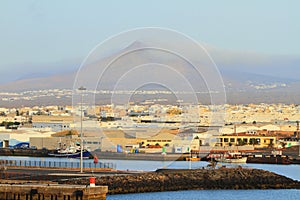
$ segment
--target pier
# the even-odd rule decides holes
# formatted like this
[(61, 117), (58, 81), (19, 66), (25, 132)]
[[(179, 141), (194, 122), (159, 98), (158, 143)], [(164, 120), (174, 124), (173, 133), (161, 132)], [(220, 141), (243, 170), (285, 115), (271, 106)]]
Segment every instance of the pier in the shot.
[[(151, 192), (189, 190), (234, 189), (300, 189), (300, 182), (268, 171), (256, 169), (238, 167), (230, 168), (223, 166), (217, 169), (205, 167), (198, 169), (189, 170), (185, 169), (163, 169), (153, 172), (131, 171), (121, 171), (117, 170), (107, 171), (84, 171), (84, 174), (77, 171), (65, 169), (48, 169), (42, 168), (38, 169), (28, 168), (9, 168), (1, 172), (0, 181), (0, 187), (1, 194), (0, 199), (13, 199), (37, 199), (41, 200), (46, 199), (62, 199), (66, 200), (77, 199), (105, 199), (103, 194), (123, 194), (130, 193)], [(95, 177), (95, 182), (96, 187), (103, 188), (98, 190), (90, 186), (90, 177)]]
[(26, 184), (19, 185), (15, 184), (11, 185), (12, 184), (0, 184), (0, 199), (3, 200), (62, 200), (106, 200), (106, 194), (108, 191), (108, 186), (99, 186), (91, 187), (87, 186), (71, 185), (47, 184), (48, 185)]

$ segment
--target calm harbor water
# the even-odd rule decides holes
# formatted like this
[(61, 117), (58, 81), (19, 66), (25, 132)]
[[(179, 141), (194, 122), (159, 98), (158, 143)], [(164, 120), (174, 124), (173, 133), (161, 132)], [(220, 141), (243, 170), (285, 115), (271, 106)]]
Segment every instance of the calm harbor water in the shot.
[[(167, 161), (152, 161), (130, 160), (106, 160), (108, 159), (103, 160), (99, 159), (99, 162), (112, 163), (116, 166), (116, 169), (121, 170), (126, 170), (149, 171), (154, 171), (157, 169), (163, 168), (184, 169), (189, 169), (190, 167), (193, 169), (201, 168), (207, 166), (207, 162), (200, 161), (196, 162), (176, 161), (171, 162)], [(291, 178), (295, 180), (300, 180), (300, 165), (283, 165), (261, 164), (226, 164), (226, 166), (231, 167), (235, 167), (239, 165), (246, 168), (254, 168), (266, 170), (274, 172)], [(45, 158), (33, 157), (21, 157), (11, 156), (5, 157), (7, 156), (0, 156), (0, 161), (1, 159), (8, 160), (16, 160), (39, 161), (56, 161), (78, 163), (81, 161), (79, 159), (57, 158), (53, 158), (49, 157)], [(85, 163), (93, 163), (93, 159), (84, 160)]]
[[(156, 199), (171, 200), (189, 200), (193, 199), (210, 200), (231, 200), (235, 199), (244, 200), (265, 200), (269, 199), (276, 200), (295, 200), (300, 198), (300, 190), (193, 190), (191, 191), (181, 191), (167, 192), (145, 193), (107, 196), (107, 200), (141, 200), (139, 199), (148, 200)], [(187, 162), (179, 161), (171, 162), (137, 161), (119, 161), (107, 160), (107, 161), (116, 163), (118, 169), (146, 170), (153, 170), (155, 167), (160, 168), (163, 166), (170, 168), (187, 169), (191, 166), (192, 169), (204, 167), (209, 163), (205, 162)], [(254, 168), (266, 170), (274, 172), (291, 178), (295, 180), (300, 180), (300, 165), (281, 165), (259, 164), (238, 164), (243, 167), (250, 168)], [(239, 166), (236, 164), (227, 164), (227, 167), (234, 167)]]
[[(253, 199), (258, 200), (267, 200), (265, 199), (280, 200), (284, 199), (287, 200), (299, 199), (300, 195), (300, 190), (212, 190), (196, 191), (183, 191), (169, 192), (149, 193), (117, 195), (108, 196), (107, 200), (138, 200), (162, 199), (166, 200), (170, 199), (175, 200), (189, 199), (214, 200), (230, 200), (234, 199), (247, 200)], [(208, 163), (203, 161), (197, 162), (173, 161), (175, 162), (151, 161), (118, 160), (98, 160), (101, 162), (111, 163), (115, 164), (118, 170), (130, 170), (149, 171), (153, 171), (159, 168), (166, 168), (187, 169), (191, 167), (193, 169), (205, 167)], [(238, 164), (243, 167), (248, 168), (256, 168), (271, 171), (300, 181), (300, 165), (281, 165), (259, 164)], [(79, 162), (79, 159), (53, 158), (18, 157), (6, 157), (0, 156), (0, 159), (12, 160), (51, 161), (73, 162), (75, 163)], [(227, 164), (227, 167), (234, 167), (239, 166), (236, 164)], [(90, 160), (83, 160), (87, 163), (94, 162), (91, 158)]]
[(168, 200), (192, 200), (196, 199), (207, 200), (236, 200), (234, 199), (243, 200), (270, 200), (268, 199), (277, 200), (295, 200), (299, 199), (300, 194), (300, 190), (196, 190), (198, 191), (192, 190), (194, 191), (183, 191), (167, 192), (145, 193), (136, 194), (116, 195), (111, 195), (107, 196), (107, 200), (151, 200), (155, 199)]

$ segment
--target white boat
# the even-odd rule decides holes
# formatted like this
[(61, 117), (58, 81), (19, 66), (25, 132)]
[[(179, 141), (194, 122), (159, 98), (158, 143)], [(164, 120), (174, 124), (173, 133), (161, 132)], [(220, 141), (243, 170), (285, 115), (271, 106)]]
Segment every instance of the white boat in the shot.
[(226, 153), (222, 156), (218, 158), (216, 158), (214, 159), (218, 162), (227, 163), (246, 163), (247, 161), (247, 157), (242, 157), (241, 153), (239, 152), (228, 152)]
[(246, 163), (247, 159), (247, 157), (243, 157), (239, 158), (218, 158), (214, 159), (218, 162), (227, 163)]

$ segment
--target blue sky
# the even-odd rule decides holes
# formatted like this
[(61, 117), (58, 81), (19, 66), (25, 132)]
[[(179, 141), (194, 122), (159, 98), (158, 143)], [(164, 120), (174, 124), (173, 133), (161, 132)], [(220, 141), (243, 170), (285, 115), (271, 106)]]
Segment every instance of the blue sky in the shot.
[(253, 0), (245, 1), (233, 0), (219, 1), (215, 0), (207, 1), (154, 0), (102, 1), (51, 0), (46, 1), (34, 0), (0, 0), (0, 49), (1, 57), (0, 64), (1, 82), (11, 81), (31, 73), (55, 73), (76, 69), (92, 48), (110, 36), (132, 28), (153, 26), (170, 28), (184, 33), (197, 40), (218, 48), (239, 51), (250, 51), (263, 54), (299, 56), (300, 52), (299, 38), (300, 32), (300, 1), (294, 0), (279, 1), (273, 0)]

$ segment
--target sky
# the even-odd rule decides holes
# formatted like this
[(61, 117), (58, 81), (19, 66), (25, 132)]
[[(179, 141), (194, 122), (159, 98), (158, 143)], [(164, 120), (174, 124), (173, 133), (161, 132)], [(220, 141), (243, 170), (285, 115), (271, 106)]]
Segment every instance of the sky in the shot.
[(0, 52), (1, 56), (0, 65), (1, 83), (12, 81), (34, 74), (38, 76), (69, 71), (78, 68), (81, 62), (95, 46), (109, 37), (124, 31), (140, 27), (160, 27), (172, 29), (183, 33), (199, 41), (218, 48), (234, 51), (248, 51), (260, 54), (275, 55), (300, 56), (299, 36), (300, 32), (300, 1), (287, 0), (283, 1), (275, 0), (250, 0), (246, 1), (234, 0), (219, 1), (215, 0), (206, 1), (196, 0), (183, 1), (179, 0), (135, 0), (119, 1), (115, 0), (105, 1), (91, 0), (87, 1), (71, 0), (43, 0), (0, 0)]

